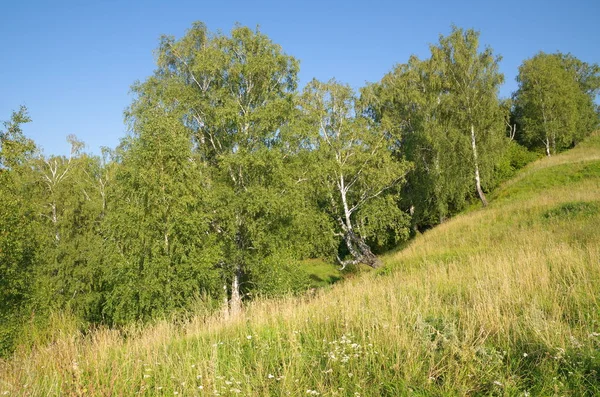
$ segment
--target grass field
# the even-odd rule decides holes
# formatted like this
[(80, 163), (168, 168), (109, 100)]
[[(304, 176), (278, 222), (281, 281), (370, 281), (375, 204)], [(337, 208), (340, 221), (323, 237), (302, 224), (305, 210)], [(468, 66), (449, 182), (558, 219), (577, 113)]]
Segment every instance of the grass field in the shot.
[[(56, 316), (56, 337), (50, 345), (17, 354), (12, 360), (0, 363), (0, 395), (71, 396), (167, 395), (324, 396), (460, 396), (465, 395), (530, 396), (600, 396), (600, 135), (596, 135), (569, 152), (532, 163), (493, 194), (488, 208), (471, 210), (415, 238), (406, 248), (383, 258), (386, 266), (379, 271), (365, 272), (306, 297), (256, 301), (248, 305), (242, 317), (233, 320), (201, 315), (181, 324), (164, 320), (148, 326), (119, 331), (100, 329), (86, 335), (73, 331), (67, 318)], [(338, 275), (324, 271), (321, 281)]]

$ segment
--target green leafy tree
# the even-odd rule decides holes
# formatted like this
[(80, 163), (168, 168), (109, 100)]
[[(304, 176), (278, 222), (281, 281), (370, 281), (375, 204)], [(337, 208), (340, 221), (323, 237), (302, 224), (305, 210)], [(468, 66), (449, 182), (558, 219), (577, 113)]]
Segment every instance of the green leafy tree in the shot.
[(599, 120), (594, 101), (600, 87), (600, 70), (597, 65), (590, 65), (570, 55), (540, 53), (520, 65), (518, 79), (519, 87), (514, 96), (516, 118), (522, 127), (522, 132), (519, 136), (520, 140), (529, 147), (542, 146), (548, 156), (571, 146), (597, 128)]
[(469, 195), (472, 177), (468, 164), (462, 159), (470, 157), (470, 148), (466, 145), (460, 132), (442, 112), (439, 76), (429, 60), (422, 61), (413, 56), (409, 60), (407, 64), (398, 65), (378, 83), (369, 85), (362, 90), (362, 101), (366, 104), (369, 116), (394, 138), (397, 143), (394, 150), (394, 155), (411, 163), (412, 167), (407, 176), (407, 183), (403, 186), (400, 204), (403, 209), (411, 214), (413, 228), (428, 227), (443, 221), (446, 217), (462, 208)]
[(314, 166), (312, 178), (323, 199), (323, 207), (332, 219), (336, 235), (342, 238), (352, 258), (344, 261), (337, 259), (344, 266), (361, 263), (376, 268), (383, 264), (373, 253), (366, 240), (381, 245), (388, 245), (390, 238), (394, 243), (407, 237), (407, 217), (397, 206), (398, 193), (408, 168), (406, 162), (397, 160), (392, 153), (393, 137), (370, 122), (357, 107), (357, 101), (351, 88), (331, 80), (327, 84), (314, 80), (307, 85), (300, 100), (303, 122), (299, 127), (306, 135), (306, 148), (312, 154), (311, 162)]
[(294, 109), (293, 99), (297, 83), (298, 61), (282, 52), (281, 48), (260, 32), (238, 26), (233, 29), (230, 36), (220, 34), (210, 35), (203, 23), (195, 23), (182, 39), (176, 40), (170, 37), (163, 37), (158, 51), (158, 69), (152, 78), (134, 88), (139, 97), (135, 107), (144, 112), (144, 98), (154, 95), (168, 114), (173, 114), (186, 129), (194, 152), (202, 163), (209, 182), (211, 233), (217, 236), (221, 256), (216, 262), (228, 295), (230, 312), (234, 315), (240, 311), (242, 294), (250, 292), (260, 279), (255, 276), (266, 261), (283, 264), (288, 259), (274, 260), (273, 258), (296, 258), (293, 247), (307, 246), (299, 250), (306, 253), (313, 250), (311, 241), (300, 242), (300, 236), (316, 236), (305, 227), (302, 233), (294, 232), (307, 207), (303, 205), (289, 205), (299, 200), (293, 170), (297, 170), (294, 152), (282, 133)]
[(10, 121), (3, 122), (4, 131), (0, 131), (0, 171), (17, 167), (27, 161), (35, 151), (35, 143), (30, 139), (25, 137), (22, 130), (22, 125), (32, 121), (25, 106), (21, 106), (18, 111), (12, 113)]
[(470, 139), (471, 147), (471, 156), (468, 160), (472, 169), (477, 194), (483, 205), (488, 205), (482, 186), (482, 174), (486, 173), (487, 179), (491, 181), (494, 166), (506, 145), (504, 141), (504, 115), (498, 96), (499, 87), (503, 82), (503, 77), (498, 68), (500, 57), (494, 56), (491, 48), (487, 47), (480, 53), (479, 48), (479, 33), (471, 29), (467, 30), (454, 27), (447, 37), (440, 36), (439, 45), (431, 46), (431, 61), (438, 79), (440, 104), (444, 118), (449, 120), (462, 134)]
[(413, 55), (406, 64), (398, 65), (379, 82), (368, 86), (362, 92), (362, 100), (367, 108), (367, 115), (396, 140), (394, 155), (407, 161), (413, 165), (403, 189), (400, 204), (412, 217), (414, 229), (429, 227), (442, 221), (450, 215), (461, 210), (472, 195), (477, 195), (485, 206), (487, 202), (484, 190), (492, 187), (496, 182), (497, 167), (502, 157), (507, 142), (505, 135), (506, 106), (502, 106), (496, 95), (503, 76), (498, 72), (498, 60), (489, 48), (479, 52), (478, 32), (454, 28), (448, 37), (441, 36), (438, 45), (431, 45), (431, 58), (422, 61)]
[[(132, 134), (122, 142), (116, 154), (116, 163), (111, 173), (111, 182), (107, 188), (107, 209), (102, 222), (101, 233), (107, 240), (104, 255), (109, 258), (105, 304), (102, 312), (111, 323), (122, 324), (137, 320), (147, 320), (179, 310), (186, 310), (202, 295), (212, 296), (216, 287), (212, 265), (220, 247), (208, 233), (210, 225), (205, 206), (205, 192), (209, 187), (198, 157), (192, 153), (192, 144), (185, 129), (178, 119), (168, 114), (155, 101), (156, 107), (142, 110), (133, 109), (136, 113), (132, 126)], [(159, 100), (154, 98), (145, 97), (140, 100)]]
[(67, 156), (40, 156), (31, 162), (31, 178), (34, 188), (29, 200), (36, 208), (36, 234), (40, 249), (44, 253), (39, 258), (35, 274), (35, 293), (33, 298), (37, 309), (37, 315), (41, 322), (52, 311), (68, 311), (80, 320), (97, 323), (102, 321), (103, 287), (103, 276), (104, 269), (102, 250), (104, 240), (99, 233), (102, 209), (102, 197), (96, 183), (95, 175), (101, 171), (100, 159), (83, 153), (84, 143), (70, 135), (67, 139), (71, 146), (71, 153)]
[(21, 125), (30, 121), (26, 108), (22, 107), (17, 112), (13, 112), (11, 119), (3, 124), (4, 129), (0, 131), (0, 288), (0, 356), (6, 356), (13, 350), (15, 341), (21, 332), (24, 321), (28, 314), (32, 291), (32, 277), (38, 253), (33, 224), (34, 212), (28, 197), (28, 187), (25, 176), (27, 170), (26, 166), (35, 149), (34, 143), (24, 136)]

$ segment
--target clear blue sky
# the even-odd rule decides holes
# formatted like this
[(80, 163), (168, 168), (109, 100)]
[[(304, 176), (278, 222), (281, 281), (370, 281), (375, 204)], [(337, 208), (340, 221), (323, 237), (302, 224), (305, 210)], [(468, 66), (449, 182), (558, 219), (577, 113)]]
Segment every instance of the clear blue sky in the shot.
[(228, 32), (236, 22), (253, 27), (257, 26), (288, 53), (301, 61), (301, 86), (314, 77), (324, 80), (334, 77), (357, 88), (368, 82), (377, 81), (396, 64), (406, 62), (410, 54), (428, 57), (428, 45), (437, 42), (438, 34), (449, 34), (451, 24), (480, 31), (482, 44), (490, 46), (503, 57), (501, 68), (506, 81), (500, 95), (507, 96), (516, 88), (515, 78), (519, 64), (539, 51), (552, 52), (556, 51), (569, 52), (587, 62), (600, 63), (600, 44), (598, 32), (600, 17), (600, 0), (562, 0), (455, 1), (443, 0), (415, 1), (341, 1), (315, 0), (295, 1), (217, 1), (129, 1), (125, 0), (35, 1), (3, 1), (0, 28), (0, 120), (8, 120), (12, 111), (22, 104), (27, 106), (34, 121), (24, 131), (41, 146), (46, 154), (66, 154), (69, 148), (64, 137), (73, 133), (86, 143), (88, 151), (98, 153), (100, 146), (115, 147), (127, 131), (123, 123), (123, 111), (130, 102), (129, 87), (136, 80), (144, 80), (154, 69), (153, 52), (162, 33), (181, 37), (194, 20), (204, 21), (210, 30)]

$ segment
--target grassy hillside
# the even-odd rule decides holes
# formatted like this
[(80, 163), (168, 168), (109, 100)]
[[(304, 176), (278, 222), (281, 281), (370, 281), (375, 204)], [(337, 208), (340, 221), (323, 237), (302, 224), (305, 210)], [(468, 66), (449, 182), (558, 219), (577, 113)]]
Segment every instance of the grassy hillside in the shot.
[(68, 332), (68, 325), (61, 325), (53, 343), (32, 353), (19, 353), (13, 360), (0, 364), (0, 395), (196, 395), (299, 396), (314, 395), (339, 396), (544, 395), (599, 395), (600, 387), (600, 135), (596, 135), (572, 151), (531, 164), (494, 194), (489, 207), (468, 212), (418, 237), (402, 251), (383, 258), (388, 265), (379, 272), (366, 273), (304, 298), (252, 302), (242, 318), (231, 320), (199, 316), (182, 325), (164, 321), (148, 327), (120, 332), (100, 329), (86, 336)]

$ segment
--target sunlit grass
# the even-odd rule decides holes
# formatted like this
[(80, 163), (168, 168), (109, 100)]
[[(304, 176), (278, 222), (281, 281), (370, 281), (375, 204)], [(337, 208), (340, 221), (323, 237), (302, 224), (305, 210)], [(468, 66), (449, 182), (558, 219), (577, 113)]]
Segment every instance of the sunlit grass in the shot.
[(507, 395), (511, 396), (600, 395), (600, 212), (600, 140), (597, 136), (570, 152), (533, 163), (497, 191), (489, 207), (463, 214), (417, 237), (401, 251), (384, 257), (387, 266), (379, 271), (364, 273), (306, 297), (256, 301), (248, 305), (243, 316), (233, 320), (201, 316), (178, 323), (165, 321), (120, 331), (98, 330), (84, 336), (76, 332), (67, 318), (56, 317), (57, 328), (64, 328), (49, 345), (39, 347), (33, 352), (19, 352), (12, 360), (0, 363), (0, 394), (41, 396), (52, 395), (197, 395), (296, 396)]
[(308, 273), (313, 287), (323, 287), (334, 283), (342, 279), (342, 274), (338, 266), (322, 259), (309, 259), (302, 261), (301, 265), (302, 269)]

